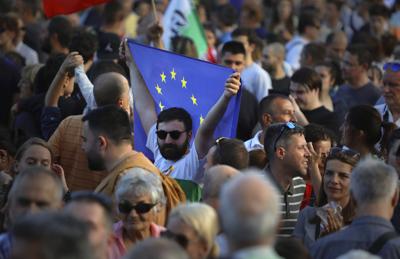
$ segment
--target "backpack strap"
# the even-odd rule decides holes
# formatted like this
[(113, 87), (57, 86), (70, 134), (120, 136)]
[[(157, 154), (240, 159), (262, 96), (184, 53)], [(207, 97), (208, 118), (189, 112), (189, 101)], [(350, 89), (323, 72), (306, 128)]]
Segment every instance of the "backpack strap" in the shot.
[(368, 251), (369, 252), (376, 255), (376, 253), (377, 255), (380, 251), (388, 241), (397, 237), (398, 237), (398, 234), (396, 232), (392, 231), (388, 232), (387, 232), (378, 237), (369, 248)]

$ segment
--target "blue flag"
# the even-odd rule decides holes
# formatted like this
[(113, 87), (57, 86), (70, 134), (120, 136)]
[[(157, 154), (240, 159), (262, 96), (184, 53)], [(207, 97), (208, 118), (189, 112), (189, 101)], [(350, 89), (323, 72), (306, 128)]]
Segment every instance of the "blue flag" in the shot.
[[(165, 109), (175, 107), (179, 107), (183, 108), (190, 113), (193, 121), (193, 136), (195, 136), (197, 130), (211, 108), (217, 101), (223, 93), (226, 79), (234, 72), (232, 69), (176, 54), (136, 43), (130, 40), (128, 44), (130, 50), (133, 54), (134, 59), (154, 101), (155, 106), (157, 113)], [(240, 105), (240, 93), (232, 98), (224, 115), (217, 127), (215, 131), (214, 137), (235, 137)], [(135, 112), (134, 126), (135, 138), (135, 149), (150, 154), (145, 146), (146, 142), (146, 136), (136, 113)]]

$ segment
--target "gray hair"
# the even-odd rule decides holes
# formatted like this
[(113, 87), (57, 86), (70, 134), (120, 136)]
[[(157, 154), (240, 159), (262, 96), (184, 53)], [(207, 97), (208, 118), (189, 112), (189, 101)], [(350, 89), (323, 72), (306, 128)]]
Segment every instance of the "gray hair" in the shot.
[(360, 204), (371, 203), (392, 198), (398, 186), (398, 176), (394, 168), (377, 159), (370, 158), (366, 158), (359, 163), (353, 170), (352, 175), (351, 173), (350, 189), (356, 202)]
[(145, 195), (150, 194), (153, 203), (159, 203), (165, 206), (166, 200), (161, 180), (159, 176), (154, 174), (147, 170), (137, 167), (126, 170), (124, 174), (118, 182), (117, 185), (115, 194), (117, 202), (119, 201), (124, 194), (133, 192), (134, 196), (139, 197)]
[[(273, 237), (280, 220), (280, 197), (278, 191), (270, 179), (263, 175), (261, 170), (251, 169), (236, 177), (229, 181), (222, 189), (220, 199), (220, 212), (223, 229), (232, 243), (237, 244), (242, 244), (257, 243), (258, 241)], [(257, 201), (248, 201), (243, 198), (250, 195), (257, 198)], [(257, 206), (254, 206), (254, 202), (258, 202)]]
[(11, 230), (11, 235), (15, 243), (19, 240), (25, 241), (28, 243), (35, 243), (38, 249), (39, 258), (46, 259), (92, 259), (93, 257), (92, 247), (89, 240), (89, 229), (87, 224), (73, 217), (73, 216), (61, 213), (40, 213), (24, 217), (16, 223)]
[(134, 247), (123, 259), (134, 259), (138, 258), (145, 259), (151, 259), (155, 258), (160, 259), (189, 259), (189, 257), (185, 250), (175, 242), (171, 240), (163, 238), (148, 238), (143, 241), (134, 246)]

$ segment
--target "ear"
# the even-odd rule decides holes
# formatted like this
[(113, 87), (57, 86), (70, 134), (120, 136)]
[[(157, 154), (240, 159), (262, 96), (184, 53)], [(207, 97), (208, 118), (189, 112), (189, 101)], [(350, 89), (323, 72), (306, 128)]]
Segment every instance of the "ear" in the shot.
[(277, 147), (275, 152), (276, 156), (279, 160), (283, 160), (284, 156), (285, 158), (286, 150), (282, 147)]
[(123, 102), (122, 98), (119, 98), (117, 102), (117, 105), (122, 108), (124, 103)]
[(100, 135), (99, 137), (98, 135), (98, 145), (97, 143), (99, 150), (102, 150), (103, 151), (107, 149), (108, 145), (108, 141), (105, 137)]
[(393, 208), (397, 206), (399, 201), (399, 190), (397, 187), (395, 193), (393, 196), (391, 200), (391, 204)]
[(266, 127), (270, 125), (271, 123), (272, 125), (272, 116), (270, 114), (266, 113), (262, 114), (261, 120), (262, 122), (262, 127)]
[(249, 41), (249, 49), (251, 53), (253, 53), (256, 47), (254, 43), (250, 43)]
[(187, 134), (189, 139), (193, 138), (192, 137), (192, 131), (189, 131)]
[(0, 149), (0, 163), (8, 159), (8, 154), (4, 149)]

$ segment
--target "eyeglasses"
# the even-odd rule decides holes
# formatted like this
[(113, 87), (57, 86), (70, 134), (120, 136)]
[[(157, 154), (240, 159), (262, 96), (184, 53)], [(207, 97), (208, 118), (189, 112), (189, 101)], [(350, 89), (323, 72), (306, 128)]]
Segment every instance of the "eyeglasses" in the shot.
[(346, 149), (339, 147), (335, 147), (330, 150), (329, 156), (334, 156), (338, 154), (342, 154), (349, 157), (353, 159), (359, 160), (361, 156), (357, 151), (350, 149)]
[(279, 140), (282, 136), (286, 130), (293, 130), (297, 127), (296, 126), (295, 124), (291, 122), (288, 122), (283, 125), (282, 126), (279, 134), (277, 138), (275, 139), (274, 144), (274, 150), (276, 150), (276, 146)]
[(393, 71), (394, 72), (399, 72), (400, 70), (400, 63), (396, 62), (389, 62), (385, 64), (384, 64), (383, 68), (385, 71), (389, 69)]
[(162, 237), (173, 240), (177, 243), (182, 247), (185, 249), (188, 245), (189, 244), (189, 240), (185, 235), (181, 234), (176, 234), (170, 231), (171, 230), (167, 230), (160, 233), (161, 237)]
[(156, 206), (156, 204), (142, 203), (138, 203), (138, 204), (134, 206), (130, 204), (131, 203), (124, 201), (126, 202), (119, 203), (118, 206), (119, 212), (123, 213), (124, 214), (129, 214), (132, 210), (133, 209), (139, 214), (144, 214), (149, 212), (152, 208)]
[(158, 138), (163, 140), (166, 139), (167, 135), (169, 134), (171, 138), (175, 140), (179, 139), (180, 135), (186, 131), (180, 131), (176, 130), (170, 131), (159, 130), (155, 132), (157, 133)]

